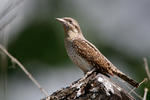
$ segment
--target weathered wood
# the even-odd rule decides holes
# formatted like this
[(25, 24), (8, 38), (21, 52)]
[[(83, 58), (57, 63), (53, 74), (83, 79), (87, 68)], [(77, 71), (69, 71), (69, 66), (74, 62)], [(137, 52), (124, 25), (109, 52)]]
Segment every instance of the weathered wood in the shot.
[(51, 95), (41, 100), (135, 100), (132, 96), (128, 94), (125, 90), (113, 82), (111, 79), (104, 75), (96, 72), (93, 70), (89, 72), (85, 75), (85, 76), (77, 81), (76, 81), (71, 85), (67, 87), (62, 89), (55, 92)]

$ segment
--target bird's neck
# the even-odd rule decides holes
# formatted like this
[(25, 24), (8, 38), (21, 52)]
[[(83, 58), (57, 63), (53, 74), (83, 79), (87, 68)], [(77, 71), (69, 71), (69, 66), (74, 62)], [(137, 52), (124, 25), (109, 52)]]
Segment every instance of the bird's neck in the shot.
[(84, 35), (83, 37), (82, 33), (75, 32), (69, 31), (68, 32), (65, 36), (65, 38), (67, 38), (71, 40), (78, 39), (78, 38), (83, 39), (84, 39)]

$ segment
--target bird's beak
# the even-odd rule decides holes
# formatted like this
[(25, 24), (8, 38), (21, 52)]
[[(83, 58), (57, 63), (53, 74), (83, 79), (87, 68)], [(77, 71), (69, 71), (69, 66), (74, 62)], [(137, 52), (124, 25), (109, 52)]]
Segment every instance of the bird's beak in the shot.
[(64, 24), (66, 21), (62, 18), (57, 18), (55, 19)]
[(58, 20), (63, 26), (66, 31), (67, 29), (68, 31), (69, 27), (67, 23), (67, 21), (62, 18), (56, 18), (56, 20)]

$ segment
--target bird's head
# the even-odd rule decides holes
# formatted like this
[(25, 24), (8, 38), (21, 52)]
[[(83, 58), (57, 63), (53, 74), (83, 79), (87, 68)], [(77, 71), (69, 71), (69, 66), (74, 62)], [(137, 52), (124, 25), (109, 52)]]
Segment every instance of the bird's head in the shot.
[(65, 17), (63, 18), (55, 18), (59, 21), (59, 23), (60, 21), (63, 26), (65, 32), (65, 36), (67, 37), (74, 38), (80, 36), (81, 38), (82, 34), (80, 27), (78, 23), (75, 19), (69, 17)]

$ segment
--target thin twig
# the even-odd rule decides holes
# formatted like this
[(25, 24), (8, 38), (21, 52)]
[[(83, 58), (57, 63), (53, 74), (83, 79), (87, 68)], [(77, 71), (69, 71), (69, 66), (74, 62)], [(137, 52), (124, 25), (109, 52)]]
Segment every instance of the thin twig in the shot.
[(139, 86), (145, 82), (147, 82), (149, 80), (146, 78), (145, 77), (143, 81), (139, 83)]
[[(143, 99), (142, 96), (141, 96), (133, 90), (137, 89), (135, 87), (133, 88), (129, 87), (126, 83), (125, 81), (121, 80), (117, 77), (114, 78), (116, 78), (125, 84), (125, 86), (131, 91), (127, 92), (130, 94), (133, 93), (134, 94), (139, 98), (142, 100)], [(144, 82), (146, 81), (144, 77), (144, 80), (141, 82), (140, 82), (139, 86)]]
[(0, 25), (0, 31), (1, 31), (8, 25), (13, 21), (14, 21), (15, 17), (16, 19), (17, 14), (14, 15), (10, 18), (5, 21), (5, 23), (1, 24)]
[(148, 92), (148, 88), (144, 88), (144, 93), (143, 100), (146, 100), (147, 92)]
[[(143, 78), (145, 79), (139, 83), (139, 86), (148, 80), (147, 78)], [(133, 92), (136, 88), (135, 86), (134, 88), (130, 90), (129, 94)]]
[[(132, 93), (133, 93), (142, 100), (143, 98), (133, 90)], [(131, 88), (130, 87), (126, 85), (127, 88), (131, 90), (133, 89)], [(130, 93), (129, 92), (129, 94), (130, 94)]]
[(146, 58), (143, 58), (145, 67), (145, 70), (147, 74), (149, 81), (150, 79), (150, 72), (148, 67), (148, 63)]
[[(134, 91), (131, 92), (136, 95), (136, 96), (142, 100), (143, 99), (139, 94)], [(127, 88), (131, 89), (133, 88), (131, 88), (127, 86)], [(129, 94), (130, 94), (130, 93), (129, 92)]]
[(3, 9), (5, 10), (1, 13), (0, 14), (0, 21), (1, 19), (0, 23), (3, 23), (1, 24), (0, 25), (0, 31), (3, 29), (16, 18), (17, 14), (17, 11), (16, 13), (16, 14), (15, 14), (10, 18), (4, 22), (2, 22), (2, 19), (8, 16), (9, 13), (11, 12), (22, 3), (23, 3), (24, 0), (18, 0), (15, 4), (9, 3), (8, 7), (5, 8), (7, 9)]
[(0, 20), (6, 16), (17, 7), (22, 3), (23, 3), (24, 0), (19, 0), (14, 4), (11, 2), (6, 3), (9, 4), (5, 6), (7, 7), (2, 11), (4, 12), (0, 13)]
[(12, 60), (22, 69), (25, 73), (33, 82), (41, 91), (41, 92), (45, 94), (45, 96), (49, 96), (45, 89), (40, 86), (40, 85), (35, 79), (27, 70), (20, 62), (7, 51), (0, 43), (0, 49)]
[[(143, 98), (133, 90), (137, 89), (134, 87), (133, 89), (131, 88), (126, 84), (125, 84), (128, 89), (130, 89), (129, 94), (133, 93), (142, 100)], [(143, 81), (139, 83), (139, 86), (145, 82), (147, 81), (147, 77), (146, 79), (145, 77)]]

